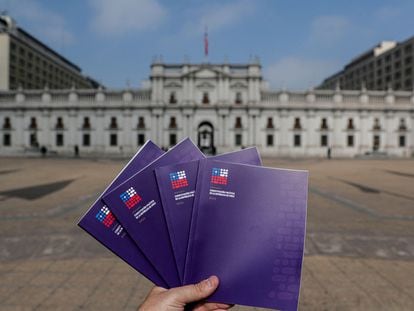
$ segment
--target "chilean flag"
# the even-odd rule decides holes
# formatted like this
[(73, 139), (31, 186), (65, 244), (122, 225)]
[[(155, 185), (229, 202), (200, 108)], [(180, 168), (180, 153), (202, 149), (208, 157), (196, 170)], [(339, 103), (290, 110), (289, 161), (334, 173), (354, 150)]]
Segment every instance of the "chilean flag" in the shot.
[(212, 184), (227, 185), (228, 177), (228, 169), (218, 168), (212, 168), (211, 182)]
[(142, 200), (133, 187), (130, 187), (129, 189), (120, 195), (121, 200), (123, 201), (128, 208), (129, 209), (130, 209), (140, 202)]
[(172, 173), (169, 174), (171, 183), (172, 189), (176, 189), (188, 186), (188, 182), (187, 180), (185, 171), (180, 171)]
[(99, 221), (108, 228), (114, 223), (115, 219), (114, 215), (110, 211), (106, 205), (104, 205), (99, 211), (96, 215), (96, 219)]

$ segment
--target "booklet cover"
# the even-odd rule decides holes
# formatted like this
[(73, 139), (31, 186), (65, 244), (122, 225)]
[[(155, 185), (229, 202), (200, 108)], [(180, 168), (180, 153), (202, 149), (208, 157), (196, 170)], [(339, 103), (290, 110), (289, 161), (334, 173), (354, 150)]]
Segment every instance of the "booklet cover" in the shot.
[(158, 286), (166, 286), (166, 283), (152, 265), (146, 258), (139, 249), (128, 234), (120, 224), (108, 207), (101, 202), (102, 196), (110, 191), (164, 153), (160, 148), (150, 141), (147, 141), (138, 151), (102, 194), (79, 221), (78, 225), (102, 244), (111, 251)]
[(130, 178), (111, 192), (103, 197), (103, 200), (119, 220), (124, 227), (141, 250), (157, 270), (170, 287), (180, 286), (182, 284), (179, 277), (177, 269), (166, 223), (161, 204), (161, 201), (155, 176), (154, 169), (160, 166), (164, 166), (176, 163), (197, 160), (205, 157), (194, 143), (188, 138), (178, 144), (156, 160), (147, 166), (141, 171)]
[(208, 159), (200, 160), (196, 192), (184, 280), (185, 284), (195, 283), (214, 274), (220, 278), (220, 287), (208, 300), (212, 301), (286, 310), (297, 310), (303, 257), (306, 219), (308, 180), (308, 172), (304, 171), (269, 168), (224, 162)]
[[(167, 223), (169, 233), (180, 278), (183, 281), (186, 254), (187, 250), (191, 219), (196, 183), (198, 167), (198, 161), (191, 161), (158, 168), (155, 171), (164, 213)], [(209, 158), (225, 161), (255, 165), (261, 165), (261, 160), (257, 148), (253, 147), (237, 151), (223, 154), (211, 157)]]

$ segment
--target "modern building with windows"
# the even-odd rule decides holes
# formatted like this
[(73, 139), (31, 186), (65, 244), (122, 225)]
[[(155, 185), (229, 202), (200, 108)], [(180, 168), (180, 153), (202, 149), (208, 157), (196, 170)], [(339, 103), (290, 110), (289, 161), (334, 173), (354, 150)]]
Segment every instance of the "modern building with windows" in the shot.
[(88, 76), (83, 75), (80, 68), (18, 26), (14, 20), (9, 16), (2, 15), (0, 18), (0, 90), (14, 90), (20, 87), (26, 89), (42, 89), (46, 86), (51, 89), (68, 89), (72, 87), (81, 88), (97, 88), (100, 84)]
[(85, 90), (72, 88), (68, 90), (17, 90), (0, 92), (0, 154), (25, 154), (39, 151), (41, 147), (60, 154), (74, 154), (74, 149), (78, 148), (81, 155), (123, 154), (132, 155), (147, 139), (151, 139), (160, 146), (167, 148), (188, 136), (207, 153), (218, 153), (256, 145), (264, 156), (326, 157), (329, 149), (333, 157), (352, 157), (370, 152), (385, 153), (391, 156), (412, 157), (414, 152), (414, 93), (410, 91), (333, 90), (309, 90), (303, 91), (269, 90), (263, 80), (261, 64), (256, 60), (245, 64), (223, 64), (200, 63), (167, 64), (156, 59), (152, 64), (148, 88), (116, 90), (105, 89)]
[(386, 90), (389, 88), (396, 90), (404, 90), (408, 91), (413, 89), (414, 81), (414, 36), (402, 42), (384, 41), (373, 48), (356, 57), (340, 71), (325, 79), (318, 88), (321, 89), (335, 89), (338, 85), (341, 89), (354, 90), (358, 90), (364, 87), (370, 90)]

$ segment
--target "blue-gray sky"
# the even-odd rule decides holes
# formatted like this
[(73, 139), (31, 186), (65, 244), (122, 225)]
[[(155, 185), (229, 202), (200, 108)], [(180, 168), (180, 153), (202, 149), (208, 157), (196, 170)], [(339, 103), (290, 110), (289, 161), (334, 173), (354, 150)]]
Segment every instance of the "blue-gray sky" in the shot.
[(131, 86), (136, 87), (149, 76), (149, 67), (154, 55), (162, 54), (165, 62), (181, 63), (186, 55), (193, 62), (203, 62), (203, 40), (205, 25), (209, 30), (209, 62), (222, 62), (226, 57), (229, 62), (248, 62), (250, 55), (259, 55), (265, 77), (273, 88), (305, 89), (317, 84), (324, 78), (340, 69), (349, 60), (383, 40), (404, 40), (414, 35), (414, 1), (395, 0), (391, 1), (378, 0), (366, 1), (361, 0), (335, 1), (305, 0), (301, 1), (263, 0), (211, 0), (207, 1), (193, 0), (69, 0), (0, 0), (0, 10), (6, 9), (17, 21), (19, 25), (80, 66), (84, 72), (109, 87), (125, 87), (128, 81)]

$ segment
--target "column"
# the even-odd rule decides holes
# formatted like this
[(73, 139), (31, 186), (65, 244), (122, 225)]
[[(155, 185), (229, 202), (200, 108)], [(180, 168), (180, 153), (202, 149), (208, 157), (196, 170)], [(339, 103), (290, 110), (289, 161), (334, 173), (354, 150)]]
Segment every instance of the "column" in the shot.
[(293, 138), (292, 134), (293, 135), (292, 131), (290, 131), (290, 125), (287, 123), (289, 122), (288, 113), (286, 109), (284, 109), (280, 111), (280, 129), (279, 134), (280, 140), (280, 150), (282, 155), (286, 155), (289, 150), (290, 142)]
[(315, 110), (310, 110), (305, 114), (306, 122), (304, 121), (303, 125), (306, 129), (306, 137), (302, 137), (303, 140), (307, 139), (306, 140), (306, 145), (304, 140), (303, 142), (305, 147), (305, 151), (307, 155), (311, 155), (314, 156), (317, 151), (318, 147), (317, 142), (319, 139), (319, 134)]
[(95, 148), (94, 148), (97, 153), (103, 152), (106, 150), (106, 146), (109, 145), (108, 131), (106, 129), (108, 128), (108, 124), (106, 124), (105, 115), (104, 111), (101, 109), (96, 109), (95, 112), (95, 121), (92, 125), (92, 130), (93, 128), (92, 135), (92, 142), (96, 143), (91, 145), (95, 145)]
[(130, 108), (127, 108), (123, 110), (122, 116), (123, 120), (120, 120), (119, 125), (120, 123), (121, 130), (120, 141), (120, 145), (124, 146), (123, 151), (126, 153), (132, 153), (137, 147), (137, 138), (133, 139), (132, 135), (133, 136), (136, 136), (136, 131), (133, 130), (132, 119), (132, 112)]
[(341, 112), (337, 110), (334, 111), (333, 128), (333, 133), (332, 142), (328, 142), (328, 146), (332, 146), (333, 157), (336, 153), (336, 155), (341, 155), (342, 151), (345, 141), (341, 136), (343, 127), (342, 128), (341, 119)]
[(384, 128), (385, 126), (384, 133), (385, 137), (384, 138), (384, 148), (387, 153), (392, 153), (393, 149), (395, 152), (394, 148), (398, 146), (395, 131), (398, 127), (399, 126), (395, 126), (394, 117), (394, 113), (392, 112), (387, 112), (385, 115), (385, 121)]
[(256, 131), (256, 120), (259, 115), (260, 115), (260, 111), (257, 109), (249, 109), (248, 111), (249, 125), (248, 132), (248, 136), (249, 140), (248, 141), (248, 145), (255, 145), (257, 144)]
[(80, 141), (78, 133), (77, 118), (77, 111), (73, 109), (69, 110), (68, 118), (67, 120), (68, 124), (64, 124), (68, 131), (64, 131), (64, 143), (67, 147), (67, 151), (70, 152), (74, 150), (74, 146), (76, 145), (80, 146)]
[(371, 144), (369, 138), (370, 140), (369, 125), (367, 124), (368, 118), (367, 110), (366, 112), (365, 110), (360, 113), (360, 120), (359, 125), (356, 132), (359, 132), (359, 153), (363, 153), (371, 149)]

